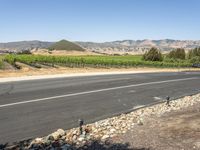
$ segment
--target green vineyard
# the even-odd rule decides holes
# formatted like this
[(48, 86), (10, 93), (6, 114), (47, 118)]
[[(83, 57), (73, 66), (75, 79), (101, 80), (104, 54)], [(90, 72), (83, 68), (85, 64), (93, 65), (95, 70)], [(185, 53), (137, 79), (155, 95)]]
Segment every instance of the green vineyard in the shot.
[[(191, 63), (187, 61), (177, 62), (161, 61), (163, 62), (153, 61), (146, 61), (142, 60), (142, 56), (138, 55), (132, 56), (133, 55), (123, 56), (54, 56), (34, 55), (6, 55), (3, 60), (15, 66), (15, 62), (19, 62), (27, 64), (33, 66), (38, 66), (38, 64), (51, 66), (60, 65), (58, 66), (75, 67), (105, 67), (103, 68), (118, 67), (158, 67), (191, 67)], [(2, 63), (1, 61), (0, 64)]]

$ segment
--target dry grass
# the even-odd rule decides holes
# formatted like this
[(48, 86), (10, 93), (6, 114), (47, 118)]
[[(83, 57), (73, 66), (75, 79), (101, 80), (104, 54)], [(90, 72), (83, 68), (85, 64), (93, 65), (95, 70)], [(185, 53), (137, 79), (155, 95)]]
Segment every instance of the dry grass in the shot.
[(60, 50), (55, 50), (51, 51), (51, 53), (49, 53), (49, 51), (46, 49), (40, 49), (38, 50), (33, 52), (34, 55), (48, 55), (63, 56), (78, 56), (93, 55), (100, 55), (100, 54), (88, 51), (72, 51), (74, 50), (70, 51)]
[(42, 68), (38, 69), (38, 68), (29, 67), (26, 65), (19, 64), (22, 68), (19, 70), (0, 70), (0, 78), (5, 77), (13, 77), (26, 76), (45, 75), (65, 74), (69, 74), (86, 73), (91, 73), (114, 72), (128, 72), (132, 73), (151, 72), (171, 72), (190, 71), (200, 71), (200, 69), (188, 68), (190, 69), (175, 69), (169, 68), (169, 69), (151, 68), (145, 68), (147, 67), (139, 68), (88, 68), (90, 67), (84, 68), (71, 68), (65, 67), (51, 68)]

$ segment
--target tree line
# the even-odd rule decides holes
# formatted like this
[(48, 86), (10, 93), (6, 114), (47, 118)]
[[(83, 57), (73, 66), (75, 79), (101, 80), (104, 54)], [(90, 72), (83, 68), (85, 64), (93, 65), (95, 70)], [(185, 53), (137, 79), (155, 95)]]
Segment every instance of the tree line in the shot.
[(200, 46), (199, 48), (195, 48), (191, 50), (187, 51), (189, 52), (187, 54), (184, 48), (179, 48), (172, 50), (167, 54), (165, 55), (160, 52), (160, 50), (154, 47), (152, 47), (149, 51), (145, 52), (145, 54), (143, 56), (143, 60), (148, 61), (161, 61), (165, 60), (166, 61), (173, 62), (187, 60), (192, 63), (200, 63)]

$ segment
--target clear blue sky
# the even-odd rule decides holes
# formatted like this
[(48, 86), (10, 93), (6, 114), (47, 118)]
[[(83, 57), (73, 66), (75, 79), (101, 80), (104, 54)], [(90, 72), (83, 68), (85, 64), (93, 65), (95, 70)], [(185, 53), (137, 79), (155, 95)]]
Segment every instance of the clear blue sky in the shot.
[(1, 0), (0, 7), (0, 42), (27, 40), (32, 40), (55, 41), (62, 39), (66, 39), (74, 41), (95, 41), (97, 42), (130, 39), (136, 40), (139, 39), (165, 39), (167, 38), (184, 40), (182, 39), (199, 40), (200, 38), (200, 0)]

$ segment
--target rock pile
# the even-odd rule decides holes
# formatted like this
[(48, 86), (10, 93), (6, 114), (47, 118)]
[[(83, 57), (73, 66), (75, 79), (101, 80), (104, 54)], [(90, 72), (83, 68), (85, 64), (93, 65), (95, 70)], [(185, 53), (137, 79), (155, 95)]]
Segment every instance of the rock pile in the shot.
[(33, 140), (28, 143), (19, 144), (13, 149), (20, 149), (20, 147), (24, 147), (21, 149), (33, 149), (31, 150), (40, 149), (47, 149), (54, 150), (52, 149), (59, 150), (57, 149), (70, 150), (77, 149), (80, 147), (87, 150), (87, 145), (93, 141), (97, 141), (106, 142), (109, 138), (114, 137), (120, 134), (123, 134), (130, 130), (136, 126), (145, 124), (145, 118), (153, 115), (157, 116), (161, 116), (167, 112), (179, 110), (196, 104), (196, 103), (200, 103), (200, 94), (196, 94), (198, 95), (188, 96), (169, 102), (169, 106), (164, 103), (159, 104), (144, 108), (142, 108), (127, 114), (122, 114), (119, 116), (114, 117), (103, 120), (90, 124), (84, 125), (82, 134), (80, 134), (79, 128), (75, 128), (65, 131), (63, 129), (59, 129), (55, 132), (45, 137), (41, 138), (37, 138)]

